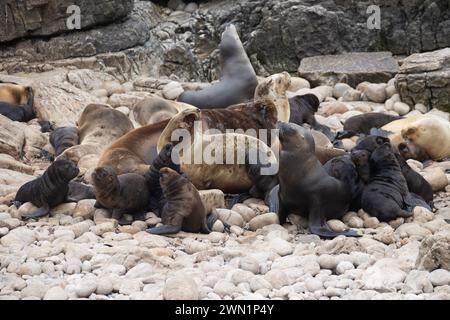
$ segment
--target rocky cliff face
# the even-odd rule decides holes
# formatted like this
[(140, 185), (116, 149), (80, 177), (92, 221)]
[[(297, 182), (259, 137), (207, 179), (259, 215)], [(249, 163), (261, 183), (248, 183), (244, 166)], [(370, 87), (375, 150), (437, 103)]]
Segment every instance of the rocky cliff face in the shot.
[(24, 1), (8, 0), (2, 0), (0, 7), (0, 15), (2, 22), (2, 27), (0, 30), (0, 43), (9, 41), (24, 37), (47, 36), (68, 32), (66, 21), (71, 12), (68, 15), (67, 10), (71, 5), (75, 5), (80, 8), (81, 20), (81, 29), (84, 29), (99, 25), (113, 22), (128, 15), (133, 6), (133, 0), (101, 0), (97, 1), (81, 0), (28, 0)]
[[(82, 17), (83, 27), (115, 20), (112, 24), (45, 38), (32, 38), (10, 44), (0, 50), (0, 58), (7, 58), (7, 62), (0, 60), (0, 71), (15, 72), (30, 68), (47, 70), (64, 62), (52, 62), (70, 58), (88, 58), (69, 62), (85, 67), (116, 68), (118, 74), (142, 73), (158, 77), (169, 76), (183, 80), (212, 80), (217, 78), (218, 62), (216, 49), (222, 32), (227, 24), (234, 23), (237, 27), (247, 51), (257, 72), (261, 75), (283, 71), (296, 72), (302, 58), (311, 56), (356, 51), (390, 51), (397, 56), (442, 48), (450, 46), (450, 3), (446, 0), (411, 1), (391, 0), (377, 0), (381, 10), (381, 30), (367, 28), (368, 16), (367, 9), (374, 1), (325, 0), (321, 1), (305, 0), (230, 0), (211, 1), (202, 1), (198, 10), (196, 5), (187, 6), (182, 10), (175, 10), (147, 1), (135, 1), (134, 8), (125, 21), (116, 19), (131, 9), (130, 1), (100, 1), (96, 8), (89, 9), (90, 2), (79, 1), (83, 12), (100, 12), (98, 8), (103, 3), (115, 8), (115, 17), (107, 12), (102, 16)], [(53, 30), (46, 27), (53, 21), (45, 21), (48, 15), (41, 15), (40, 27), (22, 28), (8, 37), (45, 35), (57, 33), (60, 29)], [(52, 2), (49, 0), (34, 0), (33, 3)]]

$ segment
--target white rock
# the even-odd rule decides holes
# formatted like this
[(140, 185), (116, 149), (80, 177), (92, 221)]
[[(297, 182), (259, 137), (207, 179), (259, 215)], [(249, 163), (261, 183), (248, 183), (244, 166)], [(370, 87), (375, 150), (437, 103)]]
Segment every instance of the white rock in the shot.
[(272, 212), (270, 213), (262, 214), (255, 217), (251, 220), (250, 219), (249, 226), (250, 230), (255, 231), (264, 227), (265, 226), (273, 224), (279, 224), (278, 214)]
[(240, 258), (239, 263), (239, 268), (243, 270), (249, 271), (255, 274), (258, 274), (260, 270), (260, 265), (258, 261), (254, 258), (250, 256), (248, 256)]
[(348, 227), (341, 221), (336, 219), (332, 219), (327, 221), (328, 226), (334, 231), (337, 232), (342, 232), (348, 229)]
[(291, 75), (291, 82), (289, 87), (287, 91), (293, 92), (297, 92), (298, 90), (305, 89), (305, 88), (308, 89), (310, 88), (310, 82), (305, 79), (298, 77), (292, 77)]
[(218, 217), (222, 222), (227, 224), (231, 226), (234, 225), (241, 227), (244, 225), (244, 221), (240, 214), (234, 211), (226, 209), (215, 209), (216, 214), (217, 212)]
[(279, 289), (284, 286), (289, 285), (289, 279), (286, 274), (283, 270), (271, 270), (265, 274), (264, 277), (272, 286), (273, 288), (278, 289)]
[(236, 286), (234, 284), (227, 280), (221, 279), (215, 285), (213, 289), (215, 293), (222, 297), (226, 296), (226, 295), (230, 296), (238, 290)]
[(212, 231), (216, 232), (223, 233), (225, 228), (223, 222), (218, 219), (217, 219), (212, 228)]
[(361, 99), (361, 92), (358, 90), (356, 90), (351, 88), (347, 90), (346, 90), (343, 95), (342, 97), (342, 101), (360, 101)]
[(128, 278), (135, 279), (139, 279), (141, 280), (149, 278), (153, 276), (155, 272), (154, 267), (150, 264), (146, 262), (141, 262), (132, 268), (126, 273), (126, 277)]
[(406, 103), (400, 102), (395, 102), (393, 106), (393, 110), (399, 114), (401, 116), (406, 114), (410, 111), (410, 107)]
[(238, 203), (233, 206), (231, 210), (236, 212), (241, 215), (245, 222), (248, 222), (256, 216), (256, 212), (252, 209), (245, 205), (240, 203)]
[(441, 190), (445, 188), (449, 183), (446, 175), (443, 169), (439, 167), (435, 167), (433, 168), (426, 168), (424, 172), (422, 172), (422, 175), (427, 181), (431, 186), (434, 192), (440, 191)]
[(163, 291), (163, 295), (164, 299), (169, 300), (197, 300), (199, 297), (199, 293), (198, 286), (192, 278), (184, 276), (175, 276), (167, 278)]
[(397, 93), (397, 90), (395, 86), (393, 85), (388, 85), (385, 90), (386, 92), (386, 96), (387, 98), (391, 98), (393, 95)]
[(35, 261), (30, 261), (21, 265), (17, 273), (21, 275), (28, 275), (32, 276), (39, 275), (42, 271), (40, 264)]
[(427, 209), (419, 206), (415, 206), (413, 210), (413, 216), (414, 222), (423, 223), (429, 222), (430, 221), (434, 218), (434, 214)]
[(50, 288), (46, 293), (43, 299), (44, 300), (67, 300), (68, 298), (68, 296), (66, 292), (63, 288), (59, 286), (55, 286), (55, 287)]
[(414, 110), (416, 110), (423, 114), (427, 113), (428, 112), (428, 108), (423, 104), (419, 104), (421, 103), (414, 105)]
[(271, 283), (266, 280), (263, 276), (257, 275), (252, 278), (249, 283), (252, 291), (255, 292), (259, 290), (264, 289), (272, 290), (272, 286)]
[(292, 245), (288, 242), (287, 241), (280, 238), (273, 238), (269, 243), (269, 248), (281, 256), (284, 256), (292, 254), (293, 250)]
[(119, 291), (120, 294), (129, 295), (140, 291), (143, 285), (141, 281), (137, 279), (124, 279), (121, 284)]
[(308, 277), (305, 281), (305, 286), (308, 291), (313, 292), (324, 289), (323, 288), (323, 283), (319, 279), (312, 277)]
[(347, 272), (345, 271), (351, 270), (355, 268), (353, 264), (349, 261), (342, 261), (338, 263), (336, 267), (336, 273), (339, 274), (343, 274)]
[(377, 84), (372, 83), (368, 84), (363, 92), (367, 98), (371, 101), (379, 103), (384, 103), (386, 100), (386, 84), (381, 84), (383, 83)]
[(102, 295), (107, 295), (111, 294), (114, 288), (112, 280), (108, 277), (103, 277), (99, 279), (97, 283), (96, 293)]
[(411, 270), (405, 280), (405, 286), (402, 290), (402, 292), (419, 294), (424, 293), (429, 293), (433, 292), (433, 286), (429, 279), (429, 274), (425, 271)]
[(174, 100), (178, 98), (184, 91), (184, 90), (180, 83), (179, 82), (171, 81), (166, 85), (164, 86), (162, 91), (163, 97), (170, 100)]
[(75, 288), (76, 295), (80, 298), (86, 298), (96, 291), (97, 285), (96, 281), (88, 278), (89, 279), (83, 279), (79, 281)]
[(365, 288), (370, 290), (389, 291), (393, 291), (400, 282), (401, 284), (406, 277), (406, 273), (400, 269), (397, 261), (388, 257), (383, 259), (379, 260), (372, 266), (367, 269), (363, 274), (361, 279), (364, 283)]
[(344, 83), (338, 83), (334, 86), (333, 91), (333, 97), (338, 98), (343, 97), (344, 94), (347, 90), (352, 89), (348, 84)]
[(450, 285), (450, 271), (443, 269), (436, 269), (429, 274), (429, 278), (434, 287), (439, 286)]

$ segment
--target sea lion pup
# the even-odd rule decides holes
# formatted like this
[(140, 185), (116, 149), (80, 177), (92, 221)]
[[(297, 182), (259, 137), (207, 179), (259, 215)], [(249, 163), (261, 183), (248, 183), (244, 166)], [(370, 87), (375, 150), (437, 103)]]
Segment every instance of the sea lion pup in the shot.
[[(30, 121), (36, 117), (33, 107), (34, 99), (33, 91), (31, 87), (24, 87), (24, 93), (26, 93), (27, 99), (24, 104), (20, 104), (15, 102), (9, 102), (12, 100), (23, 101), (23, 96), (15, 97), (16, 99), (9, 99), (9, 101), (1, 101), (1, 97), (0, 98), (0, 114), (4, 115), (13, 121), (26, 122)], [(0, 96), (1, 96), (1, 84), (0, 85)]]
[(252, 99), (258, 83), (255, 72), (240, 40), (234, 25), (229, 25), (222, 34), (221, 42), (219, 46), (222, 71), (222, 76), (219, 82), (199, 91), (185, 91), (178, 97), (178, 101), (187, 103), (202, 109), (205, 108), (224, 108), (236, 104), (248, 101)]
[(291, 123), (278, 123), (277, 127), (280, 131), (279, 137), (281, 145), (279, 172), (279, 190), (278, 194), (279, 204), (278, 212), (280, 224), (284, 224), (288, 215), (292, 213), (308, 216), (310, 232), (325, 238), (332, 238), (339, 235), (358, 236), (356, 232), (350, 230), (345, 232), (336, 232), (331, 230), (325, 220), (330, 219), (340, 219), (347, 212), (351, 199), (350, 192), (343, 182), (327, 174), (315, 155), (315, 145), (312, 137), (308, 130)]
[(160, 136), (169, 122), (169, 118), (165, 120), (154, 124), (144, 126), (133, 130), (127, 133), (109, 145), (103, 152), (97, 164), (98, 167), (112, 166), (117, 174), (132, 173), (146, 174), (150, 167), (150, 164), (154, 161), (158, 154), (157, 149), (157, 144)]
[(429, 155), (427, 154), (423, 148), (412, 142), (408, 140), (406, 140), (398, 145), (398, 150), (401, 155), (405, 160), (409, 159), (413, 159), (422, 162), (422, 163), (426, 161), (431, 160)]
[[(200, 109), (193, 107), (181, 112), (172, 118), (158, 141), (158, 150), (162, 150), (163, 146), (172, 142), (177, 146), (175, 150), (180, 158), (181, 169), (198, 189), (219, 189), (226, 193), (236, 194), (248, 191), (253, 185), (248, 176), (245, 160), (248, 155), (257, 156), (262, 163), (269, 164), (269, 168), (277, 167), (277, 159), (272, 149), (262, 141), (250, 135), (235, 133), (224, 133), (210, 134), (195, 122), (201, 120), (201, 113)], [(179, 131), (175, 129), (184, 129)]]
[(165, 99), (155, 94), (140, 101), (133, 106), (133, 114), (134, 118), (138, 123), (142, 125), (146, 125), (156, 123), (164, 120), (169, 119), (180, 111), (191, 105), (180, 102)]
[(450, 157), (450, 122), (439, 117), (422, 117), (414, 121), (409, 123), (402, 129), (401, 134), (404, 140), (408, 140), (420, 147), (434, 160), (441, 160)]
[(165, 201), (160, 183), (160, 174), (159, 170), (165, 167), (171, 168), (180, 174), (182, 174), (180, 166), (177, 162), (177, 164), (172, 161), (172, 152), (174, 145), (171, 143), (164, 146), (164, 147), (153, 162), (145, 176), (149, 190), (151, 190), (150, 199), (150, 210), (159, 214)]
[(97, 200), (95, 207), (99, 208), (103, 207), (112, 210), (112, 217), (118, 220), (119, 224), (129, 224), (130, 222), (122, 218), (123, 214), (130, 214), (137, 215), (145, 213), (149, 206), (150, 194), (145, 178), (141, 175), (132, 173), (117, 175), (112, 167), (97, 167), (92, 174), (92, 179), (94, 188), (94, 192)]
[(50, 208), (54, 207), (62, 203), (66, 200), (69, 189), (69, 182), (79, 174), (79, 170), (73, 162), (68, 160), (58, 160), (49, 166), (42, 176), (21, 186), (16, 195), (15, 200), (15, 204), (17, 207), (26, 202), (32, 202), (35, 206), (39, 207), (39, 209), (27, 215), (22, 216), (22, 218), (36, 218), (44, 216), (50, 212)]
[(186, 232), (197, 233), (210, 233), (212, 225), (216, 219), (207, 219), (207, 213), (198, 191), (189, 180), (170, 168), (165, 167), (160, 170), (160, 182), (166, 202), (163, 207), (161, 215), (163, 226), (147, 229), (147, 232), (154, 234), (173, 234), (182, 230)]
[(403, 209), (405, 206), (405, 200), (408, 194), (408, 187), (405, 179), (403, 175), (399, 164), (389, 143), (384, 143), (373, 151), (370, 158), (371, 175), (370, 180), (363, 192), (361, 200), (362, 209), (371, 215), (376, 217), (381, 221), (389, 221), (401, 217), (406, 218), (412, 216), (412, 212), (408, 212)]
[(97, 104), (88, 104), (81, 114), (77, 122), (79, 133), (79, 140), (80, 144), (69, 148), (59, 155), (57, 159), (69, 159), (77, 163), (84, 156), (90, 154), (100, 155), (105, 148), (111, 143), (133, 129), (133, 125), (128, 117), (121, 112), (114, 109), (107, 105)]
[(338, 139), (349, 138), (356, 135), (360, 134), (364, 134), (369, 135), (372, 128), (380, 128), (387, 124), (396, 120), (403, 119), (403, 117), (394, 115), (375, 112), (367, 113), (351, 117), (345, 121), (343, 131), (339, 132), (337, 136)]
[[(369, 182), (369, 178), (371, 174), (371, 167), (368, 160), (375, 149), (385, 144), (389, 144), (389, 138), (378, 136), (368, 136), (359, 140), (357, 144), (353, 149), (351, 154), (360, 176), (366, 184)], [(406, 180), (409, 192), (413, 194), (421, 197), (424, 201), (432, 206), (433, 192), (429, 183), (418, 173), (412, 169), (401, 155), (394, 148), (393, 151), (400, 166), (403, 175)], [(422, 202), (418, 202), (410, 197), (408, 195), (407, 199), (409, 205), (415, 204), (428, 208), (430, 207)]]
[(0, 82), (0, 101), (9, 103), (17, 105), (29, 105), (30, 101), (32, 107), (33, 103), (31, 100), (33, 100), (32, 92), (32, 88), (28, 86), (25, 86), (14, 83), (10, 83)]
[(335, 137), (330, 128), (317, 122), (314, 116), (318, 109), (320, 104), (320, 102), (316, 95), (312, 94), (306, 94), (304, 95), (299, 95), (289, 98), (290, 112), (289, 122), (299, 125), (306, 123), (310, 125), (314, 129), (323, 133), (329, 139), (333, 141)]
[(50, 137), (50, 142), (55, 151), (55, 156), (59, 156), (62, 152), (71, 147), (79, 144), (78, 128), (74, 127), (60, 127), (51, 132)]
[(323, 166), (326, 172), (331, 176), (343, 182), (347, 187), (351, 195), (351, 200), (349, 209), (352, 211), (358, 211), (361, 207), (361, 197), (365, 186), (364, 182), (361, 177), (360, 177), (356, 166), (352, 160), (353, 157), (349, 155), (344, 155), (330, 160)]

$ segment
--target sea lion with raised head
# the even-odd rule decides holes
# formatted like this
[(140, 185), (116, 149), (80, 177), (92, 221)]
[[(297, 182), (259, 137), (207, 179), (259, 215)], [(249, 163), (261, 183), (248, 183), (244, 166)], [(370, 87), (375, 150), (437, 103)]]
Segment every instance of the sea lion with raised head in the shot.
[(173, 234), (182, 230), (186, 232), (199, 233), (210, 233), (212, 225), (216, 220), (214, 216), (208, 219), (206, 210), (198, 191), (192, 183), (187, 178), (182, 176), (177, 172), (169, 168), (165, 167), (160, 170), (160, 182), (166, 203), (164, 205), (161, 216), (163, 226), (151, 228), (146, 231), (152, 234)]
[(222, 34), (221, 42), (219, 46), (222, 71), (221, 78), (219, 82), (199, 91), (185, 91), (178, 97), (178, 101), (187, 103), (202, 109), (207, 108), (224, 108), (236, 104), (249, 101), (253, 98), (255, 89), (258, 83), (255, 72), (240, 40), (234, 25), (229, 25)]
[(112, 217), (118, 220), (120, 224), (125, 224), (130, 223), (122, 218), (123, 214), (128, 214), (137, 215), (145, 213), (149, 206), (150, 194), (145, 178), (141, 175), (132, 173), (117, 175), (112, 167), (97, 167), (92, 174), (92, 179), (94, 187), (94, 191), (97, 201), (95, 206), (99, 208), (103, 207), (112, 210)]
[(278, 123), (277, 127), (280, 131), (279, 137), (281, 145), (278, 176), (279, 180), (278, 204), (279, 204), (278, 212), (280, 224), (285, 223), (287, 216), (292, 213), (298, 214), (308, 217), (310, 232), (325, 238), (332, 238), (339, 235), (358, 236), (355, 231), (336, 232), (331, 230), (325, 220), (330, 219), (341, 219), (348, 210), (352, 195), (343, 182), (329, 175), (322, 166), (315, 155), (315, 147), (313, 138), (307, 129), (291, 123)]
[(69, 190), (69, 182), (78, 175), (79, 170), (73, 162), (68, 160), (58, 160), (51, 164), (47, 169), (42, 176), (35, 179), (21, 186), (16, 195), (14, 202), (17, 207), (26, 202), (30, 202), (39, 208), (39, 209), (28, 215), (22, 216), (22, 218), (36, 218), (44, 216), (50, 212), (50, 208), (54, 207), (66, 201)]

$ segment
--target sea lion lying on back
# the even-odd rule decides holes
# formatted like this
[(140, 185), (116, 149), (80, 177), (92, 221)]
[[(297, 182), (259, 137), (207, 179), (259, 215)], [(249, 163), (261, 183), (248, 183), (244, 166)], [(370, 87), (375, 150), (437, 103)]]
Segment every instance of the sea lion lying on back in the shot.
[(148, 229), (147, 232), (154, 234), (173, 234), (182, 230), (186, 232), (199, 233), (210, 233), (212, 225), (216, 219), (207, 219), (207, 213), (204, 205), (197, 190), (194, 186), (187, 178), (182, 176), (174, 170), (165, 167), (160, 170), (160, 182), (166, 202), (163, 207), (161, 216), (163, 225), (158, 227)]
[[(21, 94), (17, 96), (18, 93), (15, 91), (12, 92), (5, 89), (4, 87), (2, 91), (2, 85), (0, 82), (0, 114), (4, 115), (13, 121), (26, 122), (30, 121), (36, 117), (33, 107), (34, 99), (33, 91), (31, 87), (24, 87), (20, 92)], [(26, 100), (24, 104), (17, 103), (24, 101), (23, 94), (26, 94)], [(2, 93), (4, 99), (2, 101)]]
[(23, 216), (23, 218), (36, 218), (44, 216), (50, 212), (50, 208), (54, 207), (66, 201), (69, 190), (69, 182), (78, 175), (79, 170), (73, 162), (68, 160), (58, 160), (49, 166), (42, 176), (21, 186), (16, 195), (14, 203), (17, 207), (26, 202), (31, 202), (36, 206), (40, 208), (28, 215)]
[(59, 156), (62, 152), (71, 147), (79, 144), (78, 128), (74, 127), (60, 127), (51, 132), (50, 137), (50, 142), (53, 147), (55, 151), (55, 156)]
[(145, 213), (148, 208), (150, 199), (150, 191), (147, 186), (145, 178), (141, 175), (133, 173), (129, 173), (121, 175), (116, 175), (113, 168), (109, 167), (97, 167), (92, 174), (92, 179), (94, 187), (94, 191), (97, 201), (95, 207), (99, 208), (103, 207), (112, 210), (112, 217), (118, 220), (120, 224), (125, 224), (130, 223), (122, 218), (123, 214), (131, 214), (136, 215)]
[(237, 33), (236, 29), (234, 25), (229, 25), (223, 33), (220, 45), (220, 59), (222, 67), (222, 76), (219, 82), (199, 91), (185, 91), (179, 96), (178, 101), (187, 103), (202, 109), (207, 108), (224, 108), (236, 104), (249, 101), (253, 98), (255, 89), (258, 83), (255, 72), (249, 60)]

